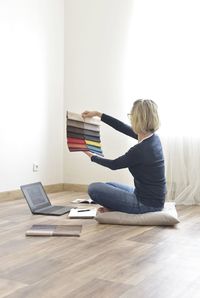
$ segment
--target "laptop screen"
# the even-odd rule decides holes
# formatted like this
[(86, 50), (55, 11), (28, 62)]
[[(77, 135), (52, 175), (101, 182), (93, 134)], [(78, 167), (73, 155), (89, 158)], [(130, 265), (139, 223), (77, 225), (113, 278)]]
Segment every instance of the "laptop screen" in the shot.
[(30, 209), (34, 211), (34, 210), (38, 209), (51, 205), (46, 193), (41, 183), (39, 182), (35, 183), (29, 184), (28, 185), (24, 185), (20, 187), (24, 195), (26, 200), (29, 205)]

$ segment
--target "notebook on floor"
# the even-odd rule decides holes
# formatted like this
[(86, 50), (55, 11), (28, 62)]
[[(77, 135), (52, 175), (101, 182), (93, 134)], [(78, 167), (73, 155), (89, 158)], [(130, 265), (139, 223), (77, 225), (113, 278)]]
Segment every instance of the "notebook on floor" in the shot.
[(70, 218), (83, 218), (87, 219), (96, 217), (97, 209), (95, 208), (89, 209), (91, 208), (86, 209), (88, 208), (72, 208), (70, 211), (69, 215), (67, 216)]
[(20, 186), (20, 187), (25, 198), (32, 213), (32, 214), (53, 215), (62, 215), (69, 212), (70, 211), (72, 207), (68, 206), (57, 206), (51, 205), (51, 203), (40, 181), (35, 183), (29, 184)]
[(71, 202), (73, 203), (78, 204), (82, 203), (80, 204), (95, 204), (97, 203), (90, 198), (85, 198), (83, 199), (76, 199)]

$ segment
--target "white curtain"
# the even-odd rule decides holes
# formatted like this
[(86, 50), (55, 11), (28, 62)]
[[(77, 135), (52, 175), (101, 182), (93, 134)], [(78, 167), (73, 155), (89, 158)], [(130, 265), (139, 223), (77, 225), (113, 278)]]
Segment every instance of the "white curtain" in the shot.
[(200, 204), (200, 176), (199, 172), (200, 168), (200, 140), (192, 137), (187, 136), (185, 137), (162, 137), (162, 141), (165, 153), (166, 167), (166, 175), (168, 187), (168, 191), (167, 200), (174, 200), (178, 204), (185, 204), (189, 205), (194, 204)]
[(167, 182), (168, 188), (167, 200), (174, 200), (179, 204), (200, 204), (200, 103), (200, 45), (199, 41), (200, 31), (200, 1), (196, 0), (135, 0), (133, 3), (133, 11), (130, 20), (124, 54), (123, 82), (124, 98), (126, 98), (127, 109), (131, 107), (133, 101), (139, 98), (147, 98), (152, 99), (158, 104), (161, 121), (161, 127), (158, 133), (162, 140), (165, 157)]

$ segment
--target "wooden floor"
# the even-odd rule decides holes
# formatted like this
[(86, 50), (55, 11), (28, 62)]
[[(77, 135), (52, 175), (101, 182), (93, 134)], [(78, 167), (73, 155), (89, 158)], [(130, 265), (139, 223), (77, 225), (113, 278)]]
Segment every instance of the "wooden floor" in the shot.
[[(94, 219), (68, 219), (66, 215), (60, 217), (32, 215), (23, 199), (17, 201), (0, 203), (0, 297), (19, 298), (37, 297), (42, 298), (59, 297), (95, 297), (110, 298), (114, 297), (129, 298), (200, 298), (200, 206), (177, 206), (178, 213), (181, 223), (174, 227), (141, 227), (106, 225), (98, 225)], [(25, 232), (31, 225), (37, 223), (68, 224), (83, 224), (81, 237), (25, 237)], [(70, 192), (63, 192), (49, 195), (52, 203), (65, 204), (76, 198), (82, 198), (85, 194)]]

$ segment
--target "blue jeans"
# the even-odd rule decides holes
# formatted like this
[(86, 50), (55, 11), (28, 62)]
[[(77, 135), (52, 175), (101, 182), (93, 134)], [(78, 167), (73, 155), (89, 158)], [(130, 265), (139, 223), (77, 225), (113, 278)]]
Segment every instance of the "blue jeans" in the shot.
[(139, 214), (149, 212), (153, 212), (163, 210), (160, 208), (152, 207), (143, 205), (137, 198), (134, 192), (134, 188), (126, 185), (112, 182), (107, 183), (97, 182), (98, 183), (93, 183), (89, 185), (88, 189), (88, 193), (92, 200), (101, 205), (113, 211), (119, 211), (127, 213), (135, 214)]

